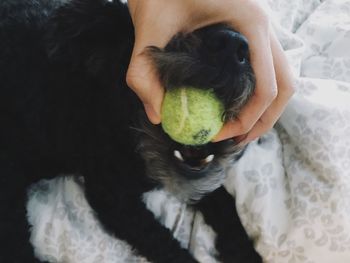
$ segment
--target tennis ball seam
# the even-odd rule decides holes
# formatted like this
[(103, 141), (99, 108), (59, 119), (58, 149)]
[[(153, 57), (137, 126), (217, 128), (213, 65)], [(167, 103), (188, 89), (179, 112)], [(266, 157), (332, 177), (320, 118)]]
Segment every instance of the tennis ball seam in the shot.
[(189, 114), (188, 101), (186, 91), (186, 89), (182, 88), (181, 91), (181, 96), (180, 94), (181, 100), (181, 109), (183, 114), (181, 119), (180, 122), (179, 127), (176, 132), (176, 134), (177, 134), (181, 133), (185, 126), (186, 120), (188, 118)]
[(219, 131), (223, 124), (222, 116), (224, 109), (222, 102), (217, 97), (212, 89), (205, 90), (203, 89), (192, 87), (179, 87), (172, 90), (168, 90), (165, 95), (164, 101), (162, 107), (162, 126), (164, 131), (176, 142), (187, 145), (201, 145), (210, 141)]

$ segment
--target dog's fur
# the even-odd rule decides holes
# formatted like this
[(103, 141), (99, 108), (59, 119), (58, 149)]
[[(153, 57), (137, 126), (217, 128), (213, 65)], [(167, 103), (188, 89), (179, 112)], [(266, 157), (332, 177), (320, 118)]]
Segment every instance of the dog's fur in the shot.
[[(14, 262), (23, 263), (38, 262), (29, 243), (29, 234), (25, 209), (27, 187), (38, 180), (68, 174), (84, 176), (86, 198), (106, 230), (131, 244), (137, 252), (153, 262), (176, 263), (196, 262), (187, 250), (180, 248), (179, 243), (173, 239), (170, 231), (159, 224), (141, 200), (142, 194), (154, 188), (164, 187), (182, 201), (192, 204), (203, 213), (206, 222), (211, 225), (218, 235), (216, 243), (220, 259), (225, 262), (261, 262), (243, 228), (236, 213), (233, 199), (221, 186), (225, 178), (225, 169), (230, 161), (239, 157), (240, 150), (233, 140), (207, 144), (200, 147), (189, 147), (173, 142), (162, 130), (160, 126), (150, 124), (145, 115), (142, 104), (134, 93), (126, 86), (125, 77), (133, 45), (133, 26), (126, 6), (117, 1), (95, 0), (75, 0), (58, 8), (61, 3), (57, 0), (1, 0), (0, 5), (0, 250), (0, 262)], [(212, 88), (225, 105), (225, 119), (232, 119), (248, 99), (254, 89), (254, 78), (249, 63), (248, 50), (244, 37), (223, 25), (214, 25), (194, 32), (175, 36), (164, 49), (150, 47), (148, 53), (157, 68), (163, 85), (168, 88), (187, 85), (205, 88)], [(211, 153), (215, 159), (200, 169), (191, 169), (202, 164), (203, 159)], [(183, 162), (174, 156), (174, 150), (178, 150), (183, 156)]]

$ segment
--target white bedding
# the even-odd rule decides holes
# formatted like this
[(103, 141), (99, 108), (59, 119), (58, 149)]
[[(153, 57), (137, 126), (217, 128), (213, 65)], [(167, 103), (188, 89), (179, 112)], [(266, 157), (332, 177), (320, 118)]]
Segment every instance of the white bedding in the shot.
[[(225, 185), (229, 192), (236, 196), (238, 211), (244, 225), (249, 233), (256, 241), (257, 249), (267, 263), (343, 263), (350, 262), (350, 0), (270, 0), (266, 2), (280, 40), (285, 49), (297, 77), (297, 91), (275, 128), (261, 139), (251, 143), (244, 155), (230, 170), (228, 179)], [(83, 197), (79, 183), (68, 177), (48, 181), (44, 181), (33, 187), (28, 205), (29, 221), (33, 224), (32, 241), (39, 257), (55, 262), (73, 263), (146, 262), (132, 252), (127, 244), (104, 233), (92, 215), (91, 211)], [(162, 191), (145, 194), (145, 201), (150, 209), (158, 216), (160, 221), (169, 227), (184, 247), (188, 247), (202, 263), (215, 262), (213, 244), (214, 235), (210, 228), (204, 225), (200, 214), (192, 211)]]

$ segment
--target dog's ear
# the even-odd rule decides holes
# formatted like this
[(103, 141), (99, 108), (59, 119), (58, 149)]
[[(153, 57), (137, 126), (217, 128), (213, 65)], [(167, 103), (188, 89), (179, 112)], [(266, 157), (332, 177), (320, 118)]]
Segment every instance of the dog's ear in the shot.
[(97, 75), (104, 71), (113, 70), (117, 72), (120, 65), (128, 65), (128, 56), (131, 52), (134, 36), (132, 23), (127, 6), (119, 1), (95, 0), (73, 0), (56, 10), (49, 22), (46, 29), (46, 34), (47, 52), (51, 60), (63, 65), (71, 71), (78, 70), (86, 71), (90, 74)]

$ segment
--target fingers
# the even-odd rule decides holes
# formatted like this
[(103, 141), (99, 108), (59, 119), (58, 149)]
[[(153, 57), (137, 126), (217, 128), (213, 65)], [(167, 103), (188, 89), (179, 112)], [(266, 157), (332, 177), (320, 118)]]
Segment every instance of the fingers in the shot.
[[(179, 20), (172, 18), (170, 14), (182, 13), (179, 10), (175, 12), (178, 7), (167, 3), (163, 1), (158, 1), (148, 0), (147, 2), (137, 1), (129, 1), (128, 5), (135, 29), (135, 41), (133, 51), (126, 78), (128, 86), (136, 93), (143, 103), (147, 115), (150, 121), (154, 124), (159, 124), (161, 120), (161, 105), (164, 94), (164, 89), (161, 84), (153, 63), (145, 51), (148, 46), (164, 47), (170, 39), (179, 29), (177, 22)], [(174, 12), (170, 12), (172, 9)]]
[(160, 83), (158, 76), (152, 63), (148, 57), (142, 53), (138, 55), (134, 55), (130, 63), (128, 71), (126, 80), (129, 87), (136, 93), (143, 103), (147, 115), (150, 121), (154, 124), (159, 124), (161, 120), (160, 113), (161, 105), (164, 94), (164, 90)]
[(249, 43), (251, 63), (256, 79), (256, 87), (252, 97), (235, 120), (226, 124), (217, 136), (214, 141), (235, 137), (247, 142), (261, 135), (271, 128), (280, 116), (288, 100), (293, 93), (292, 78), (284, 53), (275, 36), (270, 31), (270, 24), (267, 15), (257, 1), (250, 0), (210, 1), (212, 0), (190, 1), (184, 0), (170, 1), (149, 0), (145, 1), (129, 0), (128, 4), (135, 28), (135, 43), (131, 60), (127, 74), (127, 83), (141, 99), (144, 104), (146, 112), (151, 122), (157, 125), (161, 120), (160, 112), (164, 91), (153, 65), (144, 51), (147, 46), (152, 46), (164, 47), (174, 34), (181, 31), (186, 32), (212, 23), (223, 22), (230, 24), (247, 38)]
[(271, 38), (272, 39), (271, 44), (276, 75), (276, 79), (278, 88), (278, 94), (276, 98), (270, 106), (264, 113), (259, 120), (249, 132), (243, 143), (247, 143), (259, 137), (263, 134), (270, 130), (277, 121), (286, 107), (287, 103), (295, 91), (294, 84), (294, 80), (293, 75), (291, 71), (286, 57), (280, 44), (273, 32)]
[[(274, 33), (270, 32), (270, 50), (272, 57), (272, 66), (270, 63), (270, 74), (272, 69), (275, 74), (275, 80), (269, 79), (263, 79), (263, 81), (258, 82), (261, 71), (256, 71), (257, 84), (257, 91), (238, 117), (237, 120), (230, 122), (224, 126), (222, 130), (215, 139), (215, 141), (237, 136), (244, 139), (239, 141), (241, 144), (245, 144), (259, 137), (263, 134), (270, 130), (277, 121), (286, 106), (289, 99), (294, 93), (293, 76), (289, 67), (288, 62), (281, 46)], [(267, 89), (270, 87), (265, 85), (273, 85), (273, 87), (270, 86), (271, 93), (265, 93), (259, 94), (258, 89)]]

